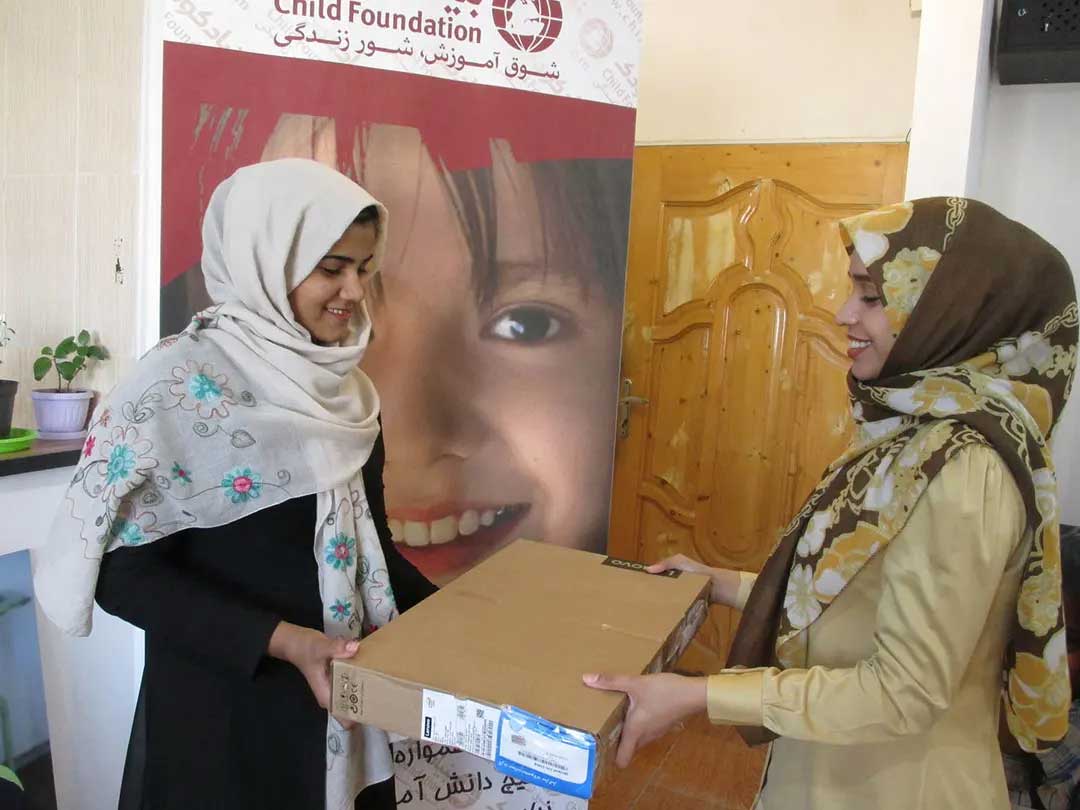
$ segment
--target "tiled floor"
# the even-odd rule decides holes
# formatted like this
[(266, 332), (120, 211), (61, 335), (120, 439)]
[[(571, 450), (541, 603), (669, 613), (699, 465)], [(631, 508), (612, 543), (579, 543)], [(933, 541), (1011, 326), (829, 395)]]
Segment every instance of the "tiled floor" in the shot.
[(640, 752), (627, 770), (616, 774), (589, 803), (590, 810), (749, 810), (758, 785), (765, 749), (749, 749), (731, 728), (713, 726), (702, 716), (688, 722), (684, 730), (654, 742)]

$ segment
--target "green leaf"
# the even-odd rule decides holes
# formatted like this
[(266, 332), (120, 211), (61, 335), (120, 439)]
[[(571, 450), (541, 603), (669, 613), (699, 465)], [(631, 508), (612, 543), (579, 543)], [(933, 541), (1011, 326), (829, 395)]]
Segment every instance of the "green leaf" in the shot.
[(86, 361), (85, 356), (77, 355), (71, 362), (76, 368), (76, 372), (83, 369), (85, 365)]
[(90, 333), (86, 330), (81, 330), (78, 336), (78, 344), (81, 346), (87, 346), (90, 341)]
[(41, 349), (41, 354), (46, 357), (51, 357), (53, 353), (52, 347), (46, 346)]
[(89, 347), (81, 345), (76, 347), (76, 355), (82, 358), (86, 357), (89, 351)]
[(73, 337), (67, 337), (56, 347), (55, 354), (56, 358), (63, 358), (72, 354), (76, 349), (76, 344)]
[(96, 345), (88, 347), (88, 356), (100, 360), (105, 360), (108, 356), (104, 348)]
[(40, 381), (48, 374), (52, 366), (52, 360), (46, 356), (41, 356), (35, 362), (33, 368), (33, 372), (35, 380)]
[(65, 380), (69, 382), (72, 380), (79, 369), (75, 363), (70, 361), (57, 362), (57, 369), (61, 377)]

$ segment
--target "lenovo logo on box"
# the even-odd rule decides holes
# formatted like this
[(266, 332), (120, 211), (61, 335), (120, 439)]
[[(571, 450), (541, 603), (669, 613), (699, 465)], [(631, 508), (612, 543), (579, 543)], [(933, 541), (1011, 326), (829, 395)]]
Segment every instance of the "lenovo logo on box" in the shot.
[(611, 557), (609, 556), (603, 561), (603, 565), (631, 570), (658, 576), (662, 576), (670, 578), (676, 578), (680, 576), (682, 572), (678, 570), (670, 570), (662, 572), (658, 574), (651, 574), (646, 569), (648, 564), (634, 561)]

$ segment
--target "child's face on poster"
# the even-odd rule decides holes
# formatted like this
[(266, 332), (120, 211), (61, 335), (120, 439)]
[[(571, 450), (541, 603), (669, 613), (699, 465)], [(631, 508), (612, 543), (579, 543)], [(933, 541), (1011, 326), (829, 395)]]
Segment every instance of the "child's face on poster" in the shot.
[(371, 304), (375, 335), (362, 364), (380, 392), (388, 458), (385, 481), (390, 524), (403, 552), (431, 579), (444, 583), (510, 541), (521, 537), (601, 551), (607, 526), (621, 313), (584, 263), (585, 250), (574, 241), (581, 224), (554, 229), (564, 235), (554, 242), (540, 224), (553, 213), (541, 208), (531, 172), (510, 157), (495, 162), (493, 181), (497, 211), (496, 281), (488, 295), (479, 295), (471, 251), (449, 192), (427, 152), (399, 137), (377, 156), (378, 140), (370, 142), (366, 165), (379, 168), (365, 174), (364, 183), (390, 210), (388, 257), (380, 274), (381, 292)]

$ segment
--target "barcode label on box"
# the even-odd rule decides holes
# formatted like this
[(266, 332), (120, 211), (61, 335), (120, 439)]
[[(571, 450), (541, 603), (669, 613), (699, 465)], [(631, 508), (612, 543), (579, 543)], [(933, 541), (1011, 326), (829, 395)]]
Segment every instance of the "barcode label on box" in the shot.
[(583, 732), (558, 726), (537, 716), (512, 707), (504, 707), (500, 720), (498, 741), (495, 760), (496, 770), (527, 782), (562, 793), (588, 799), (592, 793), (596, 754), (596, 742), (592, 736)]
[(496, 729), (500, 714), (499, 710), (473, 701), (459, 699), (452, 695), (425, 689), (422, 695), (421, 730), (420, 736), (423, 740), (456, 748), (489, 760), (494, 760)]

